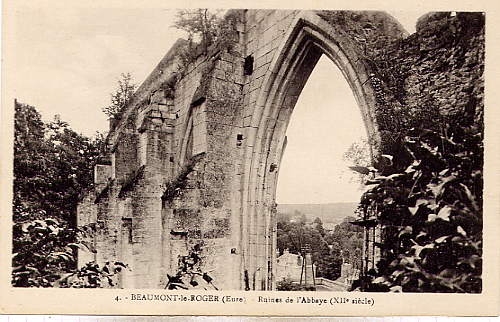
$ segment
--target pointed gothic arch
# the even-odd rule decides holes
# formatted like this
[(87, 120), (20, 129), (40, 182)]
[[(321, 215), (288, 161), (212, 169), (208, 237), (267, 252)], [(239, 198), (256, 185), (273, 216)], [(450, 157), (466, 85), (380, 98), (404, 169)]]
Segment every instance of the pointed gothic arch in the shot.
[(325, 55), (339, 68), (349, 85), (359, 106), (368, 137), (372, 145), (372, 154), (376, 154), (380, 137), (376, 121), (375, 92), (369, 81), (370, 72), (353, 42), (314, 12), (302, 11), (297, 15), (277, 51), (266, 74), (252, 114), (251, 125), (247, 127), (246, 136), (249, 141), (243, 160), (244, 173), (243, 192), (241, 196), (241, 248), (246, 255), (243, 259), (241, 271), (248, 275), (257, 289), (266, 290), (275, 288), (273, 263), (276, 257), (276, 216), (275, 204), (277, 181), (281, 159), (286, 140), (285, 133), (294, 107), (305, 84), (321, 55)]

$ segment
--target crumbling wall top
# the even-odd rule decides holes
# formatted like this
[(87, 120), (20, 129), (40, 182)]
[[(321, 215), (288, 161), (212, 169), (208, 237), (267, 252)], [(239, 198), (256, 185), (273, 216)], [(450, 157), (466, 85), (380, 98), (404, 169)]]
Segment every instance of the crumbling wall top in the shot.
[(131, 101), (116, 126), (110, 130), (107, 138), (107, 142), (110, 146), (114, 144), (119, 134), (122, 130), (127, 119), (140, 104), (149, 98), (151, 89), (154, 88), (159, 87), (161, 83), (175, 75), (177, 71), (177, 61), (176, 59), (179, 49), (187, 43), (187, 40), (179, 38), (136, 91)]

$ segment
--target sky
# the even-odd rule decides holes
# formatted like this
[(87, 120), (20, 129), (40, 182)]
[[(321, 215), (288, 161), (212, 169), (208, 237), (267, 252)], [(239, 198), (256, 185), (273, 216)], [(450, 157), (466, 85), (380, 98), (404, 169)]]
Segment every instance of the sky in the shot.
[(366, 137), (366, 133), (359, 109), (349, 86), (340, 71), (329, 58), (323, 55), (316, 66), (306, 84), (297, 102), (287, 129), (287, 144), (280, 167), (277, 191), (277, 203), (324, 203), (340, 201), (352, 201), (359, 200), (360, 192), (358, 182), (350, 180), (352, 173), (346, 169), (350, 164), (343, 160), (343, 155), (352, 143)]
[(48, 121), (57, 113), (78, 132), (88, 135), (107, 130), (108, 124), (106, 117), (100, 110), (110, 102), (110, 94), (115, 90), (121, 73), (130, 72), (138, 85), (146, 78), (176, 40), (185, 34), (171, 27), (175, 14), (172, 10), (153, 9), (147, 8), (122, 9), (118, 8), (104, 9), (61, 8), (57, 10), (42, 7), (34, 9), (28, 8), (16, 12), (14, 52), (15, 74), (13, 96), (22, 102), (35, 106)]
[[(121, 73), (130, 72), (138, 85), (145, 79), (177, 39), (186, 35), (172, 26), (176, 11), (159, 8), (122, 8), (118, 7), (102, 8), (87, 8), (81, 5), (77, 7), (19, 7), (11, 13), (12, 23), (6, 33), (11, 40), (3, 49), (14, 68), (8, 71), (5, 81), (9, 85), (3, 95), (9, 100), (16, 98), (21, 102), (35, 106), (46, 120), (51, 120), (56, 113), (76, 131), (91, 137), (96, 131), (105, 132), (109, 126), (106, 117), (100, 110), (110, 102), (110, 94), (115, 90)], [(301, 94), (287, 132), (288, 144), (280, 172), (278, 195), (278, 203), (318, 203), (356, 200), (359, 196), (358, 185), (349, 183), (341, 156), (352, 142), (365, 135), (359, 111), (346, 81), (332, 62), (325, 58), (319, 62)], [(388, 12), (400, 21), (409, 32), (413, 32), (416, 19), (426, 12)], [(351, 124), (340, 116), (349, 114), (359, 116)], [(312, 101), (325, 103), (317, 106), (312, 106)], [(324, 187), (335, 188), (335, 193)]]

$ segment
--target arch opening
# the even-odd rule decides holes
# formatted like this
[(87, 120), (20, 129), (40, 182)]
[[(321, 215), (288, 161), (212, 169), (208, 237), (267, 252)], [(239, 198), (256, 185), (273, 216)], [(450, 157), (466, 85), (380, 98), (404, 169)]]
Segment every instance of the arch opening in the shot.
[(353, 280), (359, 270), (361, 263), (363, 240), (363, 230), (348, 223), (354, 220), (354, 212), (362, 192), (360, 183), (354, 174), (348, 170), (349, 163), (342, 157), (353, 143), (366, 142), (366, 130), (358, 107), (352, 92), (340, 71), (327, 56), (322, 55), (313, 69), (290, 114), (286, 130), (286, 137), (279, 165), (274, 168), (277, 172), (276, 202), (277, 246), (275, 279), (279, 289), (288, 290), (291, 282), (304, 288), (313, 287), (320, 291), (336, 290), (331, 287), (333, 280)]
[[(241, 249), (245, 255), (242, 264), (242, 272), (252, 280), (257, 290), (275, 289), (277, 235), (276, 226), (276, 195), (277, 181), (283, 150), (286, 145), (286, 131), (293, 109), (306, 82), (321, 56), (325, 55), (338, 67), (348, 84), (359, 107), (368, 138), (371, 143), (370, 148), (376, 147), (380, 141), (375, 120), (375, 94), (369, 83), (368, 73), (354, 50), (350, 50), (348, 41), (336, 39), (338, 33), (318, 17), (314, 15), (310, 17), (299, 17), (271, 64), (270, 71), (264, 80), (247, 135), (250, 142), (245, 153), (241, 222)], [(377, 154), (375, 149), (370, 154)]]
[[(359, 184), (350, 181), (345, 170), (351, 164), (343, 160), (344, 154), (348, 150), (352, 143), (367, 140), (367, 134), (356, 102), (349, 87), (339, 70), (324, 54), (319, 60), (304, 87), (291, 114), (286, 130), (286, 146), (282, 151), (281, 164), (276, 166), (276, 171), (279, 170), (276, 199), (278, 204), (317, 204), (337, 202), (358, 201), (360, 193)], [(333, 185), (342, 183), (342, 191)]]

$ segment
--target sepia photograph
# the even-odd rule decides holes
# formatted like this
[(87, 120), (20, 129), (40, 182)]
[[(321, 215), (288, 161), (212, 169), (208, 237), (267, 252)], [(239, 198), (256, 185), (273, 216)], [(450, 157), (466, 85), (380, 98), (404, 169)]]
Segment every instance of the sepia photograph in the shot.
[[(10, 231), (5, 242), (9, 257), (7, 290), (104, 289), (116, 293), (115, 303), (156, 301), (251, 302), (246, 292), (259, 292), (255, 303), (276, 304), (291, 298), (297, 303), (375, 305), (372, 294), (466, 293), (480, 295), (485, 289), (483, 235), (485, 201), (485, 24), (489, 14), (479, 10), (370, 10), (186, 8), (72, 5), (51, 2), (49, 7), (25, 3), (2, 15), (9, 25), (2, 33), (7, 45), (3, 47), (2, 132), (11, 128), (9, 161), (12, 181), (1, 183), (11, 189), (12, 198), (3, 200), (11, 210), (2, 221), (2, 231)], [(192, 297), (173, 297), (192, 291)], [(226, 290), (242, 295), (227, 297)]]

